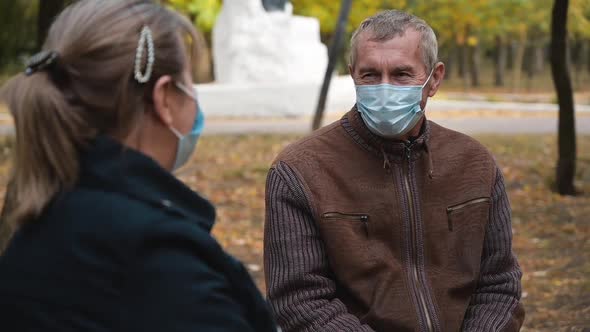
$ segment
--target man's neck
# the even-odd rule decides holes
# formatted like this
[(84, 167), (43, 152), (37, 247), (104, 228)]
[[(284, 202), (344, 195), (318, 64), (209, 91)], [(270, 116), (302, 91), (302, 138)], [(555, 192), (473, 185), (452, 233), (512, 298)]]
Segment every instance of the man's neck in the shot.
[(406, 142), (412, 142), (421, 136), (424, 130), (425, 118), (426, 117), (422, 117), (416, 125), (409, 132), (397, 139), (395, 140), (400, 140)]

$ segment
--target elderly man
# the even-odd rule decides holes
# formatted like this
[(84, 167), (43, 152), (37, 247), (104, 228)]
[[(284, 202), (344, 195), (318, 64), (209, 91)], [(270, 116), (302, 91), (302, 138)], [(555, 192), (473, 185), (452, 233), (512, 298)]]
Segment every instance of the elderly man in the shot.
[(510, 208), (501, 172), (490, 153), (474, 139), (426, 120), (423, 113), (428, 99), (437, 92), (445, 72), (443, 63), (437, 61), (437, 43), (435, 33), (423, 20), (400, 11), (385, 11), (365, 20), (352, 37), (350, 71), (356, 86), (357, 104), (342, 119), (287, 147), (274, 161), (267, 179), (267, 213), (265, 229), (265, 266), (268, 298), (280, 325), (288, 331), (518, 331), (525, 316), (521, 302), (521, 271), (512, 250)]

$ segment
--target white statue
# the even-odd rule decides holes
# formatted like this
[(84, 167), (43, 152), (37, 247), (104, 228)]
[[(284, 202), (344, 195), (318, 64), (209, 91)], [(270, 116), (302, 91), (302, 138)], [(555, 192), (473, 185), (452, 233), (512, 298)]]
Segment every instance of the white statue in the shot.
[(213, 46), (214, 66), (216, 82), (221, 83), (303, 82), (321, 82), (326, 70), (328, 58), (326, 46), (320, 42), (319, 23), (317, 19), (292, 15), (292, 5), (287, 3), (284, 11), (277, 11), (265, 12), (261, 0), (224, 0), (222, 9), (219, 15), (213, 30)]

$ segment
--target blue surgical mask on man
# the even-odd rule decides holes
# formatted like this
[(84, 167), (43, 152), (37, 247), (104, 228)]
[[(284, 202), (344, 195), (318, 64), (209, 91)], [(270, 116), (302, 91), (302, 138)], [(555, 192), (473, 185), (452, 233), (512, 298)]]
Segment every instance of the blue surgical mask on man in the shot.
[(176, 82), (176, 86), (190, 97), (195, 100), (197, 113), (191, 131), (185, 135), (182, 135), (179, 131), (172, 127), (169, 128), (177, 137), (179, 140), (177, 147), (175, 162), (172, 171), (176, 170), (183, 166), (189, 159), (194, 152), (198, 140), (203, 130), (205, 121), (204, 114), (196, 97), (196, 93), (192, 93), (183, 85)]
[(423, 90), (433, 74), (433, 69), (423, 85), (411, 86), (401, 86), (388, 84), (370, 85), (356, 85), (357, 103), (357, 108), (368, 128), (375, 134), (387, 138), (398, 138), (406, 134), (417, 124), (424, 114), (424, 110), (420, 106)]

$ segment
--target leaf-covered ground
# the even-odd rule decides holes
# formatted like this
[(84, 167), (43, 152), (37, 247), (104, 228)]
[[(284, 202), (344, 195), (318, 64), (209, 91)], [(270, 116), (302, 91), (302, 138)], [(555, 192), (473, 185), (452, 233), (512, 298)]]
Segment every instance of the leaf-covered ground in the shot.
[[(590, 331), (590, 137), (579, 137), (576, 185), (583, 193), (577, 197), (562, 197), (551, 192), (556, 154), (556, 136), (488, 136), (476, 137), (494, 153), (504, 172), (513, 209), (514, 247), (524, 272), (523, 285), (523, 299), (527, 313), (524, 331)], [(207, 197), (217, 206), (218, 220), (213, 233), (226, 249), (245, 263), (261, 289), (265, 289), (262, 267), (264, 204), (264, 184), (267, 170), (274, 156), (298, 136), (264, 135), (245, 135), (241, 136), (205, 136), (200, 142), (194, 159), (180, 173), (181, 179)], [(9, 149), (0, 145), (0, 181), (6, 181), (6, 156)]]
[[(514, 237), (514, 246), (524, 272), (523, 293), (527, 314), (524, 331), (581, 331), (585, 328), (590, 329), (590, 137), (580, 137), (578, 143), (577, 188), (586, 193), (576, 197), (562, 197), (551, 192), (556, 154), (556, 138), (552, 136), (487, 136), (476, 137), (494, 153), (504, 172), (513, 209)], [(264, 202), (264, 184), (267, 170), (275, 155), (297, 136), (246, 135), (242, 136), (221, 136), (205, 137), (200, 143), (195, 161), (181, 173), (181, 178), (202, 193), (218, 206), (218, 221), (214, 229), (214, 234), (227, 250), (243, 260), (262, 289), (264, 285), (262, 265)]]

